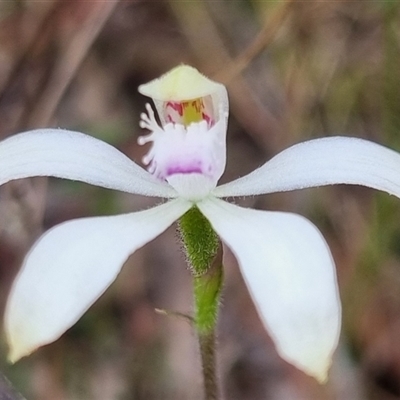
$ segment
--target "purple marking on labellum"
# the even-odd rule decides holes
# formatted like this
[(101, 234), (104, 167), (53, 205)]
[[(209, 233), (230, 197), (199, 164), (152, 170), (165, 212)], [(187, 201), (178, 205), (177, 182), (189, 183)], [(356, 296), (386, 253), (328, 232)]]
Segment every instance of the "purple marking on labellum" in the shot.
[(175, 174), (182, 173), (180, 174), (199, 173), (203, 173), (202, 162), (200, 161), (196, 161), (198, 162), (192, 162), (187, 164), (185, 163), (179, 164), (175, 164), (168, 167), (166, 172), (166, 176), (169, 176)]

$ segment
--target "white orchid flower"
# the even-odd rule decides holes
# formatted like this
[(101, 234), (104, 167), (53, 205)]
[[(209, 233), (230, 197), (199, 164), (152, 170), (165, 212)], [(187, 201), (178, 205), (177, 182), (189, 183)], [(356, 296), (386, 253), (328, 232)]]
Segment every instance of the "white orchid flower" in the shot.
[(291, 213), (263, 211), (243, 208), (226, 202), (220, 198), (270, 193), (331, 184), (352, 184), (368, 186), (400, 197), (400, 155), (389, 149), (365, 140), (346, 137), (334, 137), (312, 140), (290, 147), (248, 175), (221, 186), (216, 185), (225, 168), (228, 105), (225, 87), (208, 79), (191, 67), (179, 66), (160, 78), (140, 87), (138, 91), (154, 99), (162, 125), (158, 125), (149, 105), (140, 125), (150, 130), (150, 135), (141, 138), (139, 143), (152, 142), (152, 148), (144, 160), (150, 172), (143, 169), (110, 145), (84, 134), (65, 130), (41, 129), (18, 134), (0, 143), (0, 184), (16, 179), (37, 176), (51, 176), (75, 180), (130, 193), (167, 198), (167, 202), (148, 210), (116, 216), (85, 218), (62, 223), (46, 232), (36, 243), (27, 256), (11, 290), (5, 313), (5, 328), (10, 350), (10, 360), (14, 361), (57, 339), (82, 316), (116, 278), (128, 256), (160, 234), (192, 207), (196, 205), (235, 256), (260, 317), (282, 358), (320, 381), (325, 381), (340, 331), (341, 311), (334, 264), (329, 248), (318, 229), (305, 218)]

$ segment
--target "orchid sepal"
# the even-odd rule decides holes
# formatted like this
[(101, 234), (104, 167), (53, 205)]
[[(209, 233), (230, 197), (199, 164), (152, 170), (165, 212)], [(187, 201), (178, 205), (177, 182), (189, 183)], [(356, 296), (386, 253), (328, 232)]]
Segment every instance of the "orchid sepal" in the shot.
[[(163, 125), (169, 122), (182, 122), (173, 119), (173, 115), (169, 115), (168, 105), (179, 104), (185, 103), (190, 105), (190, 101), (195, 101), (198, 99), (205, 99), (211, 97), (211, 105), (204, 105), (205, 109), (209, 109), (208, 117), (216, 120), (220, 119), (220, 108), (222, 104), (223, 113), (228, 113), (229, 108), (227, 92), (225, 86), (209, 79), (199, 72), (194, 68), (187, 65), (181, 65), (171, 70), (159, 78), (153, 80), (146, 84), (140, 85), (138, 89), (140, 93), (151, 98), (154, 101), (158, 114)], [(167, 117), (172, 117), (172, 120)]]
[(198, 208), (205, 215), (220, 238), (231, 249), (237, 260), (241, 271), (261, 319), (274, 342), (281, 357), (318, 380), (322, 383), (326, 381), (333, 353), (338, 343), (341, 321), (341, 308), (335, 272), (335, 265), (328, 246), (320, 232), (311, 222), (296, 214), (261, 211), (242, 208), (215, 198), (210, 198), (198, 204)]
[(0, 185), (12, 180), (38, 176), (49, 176), (80, 181), (98, 186), (130, 193), (167, 198), (177, 197), (176, 191), (165, 182), (158, 180), (114, 147), (102, 141), (79, 132), (59, 129), (39, 129), (18, 134), (10, 137), (1, 142), (0, 151)]
[(82, 316), (85, 311), (94, 303), (116, 278), (128, 256), (163, 232), (191, 207), (190, 203), (182, 199), (176, 199), (144, 211), (116, 216), (82, 218), (66, 222), (47, 231), (34, 245), (26, 257), (22, 267), (13, 284), (6, 306), (4, 323), (7, 341), (10, 349), (9, 360), (13, 362), (31, 353), (39, 347), (52, 342), (57, 339)]
[(337, 136), (310, 140), (292, 146), (279, 153), (263, 165), (246, 176), (217, 187), (212, 194), (218, 197), (232, 197), (273, 193), (313, 187), (340, 184), (362, 185), (392, 194), (400, 198), (400, 154), (384, 146), (359, 138)]

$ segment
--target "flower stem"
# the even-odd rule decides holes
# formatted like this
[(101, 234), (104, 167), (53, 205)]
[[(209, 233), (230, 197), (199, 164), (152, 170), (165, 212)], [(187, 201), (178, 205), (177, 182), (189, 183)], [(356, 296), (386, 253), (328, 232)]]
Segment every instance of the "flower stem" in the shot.
[(215, 331), (216, 327), (219, 304), (219, 299), (223, 280), (222, 259), (222, 252), (219, 250), (209, 270), (203, 275), (194, 278), (195, 318), (195, 325), (198, 337), (201, 357), (204, 387), (204, 400), (217, 400), (219, 397), (218, 383), (216, 369), (216, 335)]
[(207, 220), (195, 206), (180, 219), (181, 235), (193, 277), (195, 311), (194, 324), (198, 338), (202, 364), (205, 400), (219, 400), (219, 391), (216, 370), (216, 335), (215, 331), (216, 327), (220, 296), (223, 279), (222, 254), (221, 245), (215, 233)]
[(201, 356), (203, 376), (204, 388), (204, 400), (218, 400), (219, 398), (218, 381), (217, 383), (215, 352), (215, 335), (214, 331), (206, 334), (199, 334), (199, 343)]

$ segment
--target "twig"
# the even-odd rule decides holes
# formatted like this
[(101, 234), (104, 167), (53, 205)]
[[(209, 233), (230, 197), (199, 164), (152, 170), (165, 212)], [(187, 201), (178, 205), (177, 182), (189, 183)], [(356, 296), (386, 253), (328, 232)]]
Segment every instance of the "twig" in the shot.
[(0, 400), (25, 400), (25, 398), (14, 390), (11, 384), (5, 376), (1, 373), (0, 374)]
[(56, 62), (49, 80), (36, 104), (35, 108), (32, 110), (31, 117), (28, 121), (28, 126), (40, 126), (47, 125), (50, 121), (65, 91), (72, 80), (91, 46), (120, 0), (109, 0), (105, 2), (94, 2), (87, 17), (82, 27), (75, 32), (73, 36), (69, 39)]
[(294, 4), (295, 0), (289, 0), (284, 2), (283, 2), (271, 16), (265, 20), (263, 27), (252, 42), (241, 54), (231, 61), (231, 65), (215, 76), (215, 80), (225, 83), (229, 82), (243, 71), (251, 62), (258, 55), (272, 42), (288, 15), (293, 4)]

